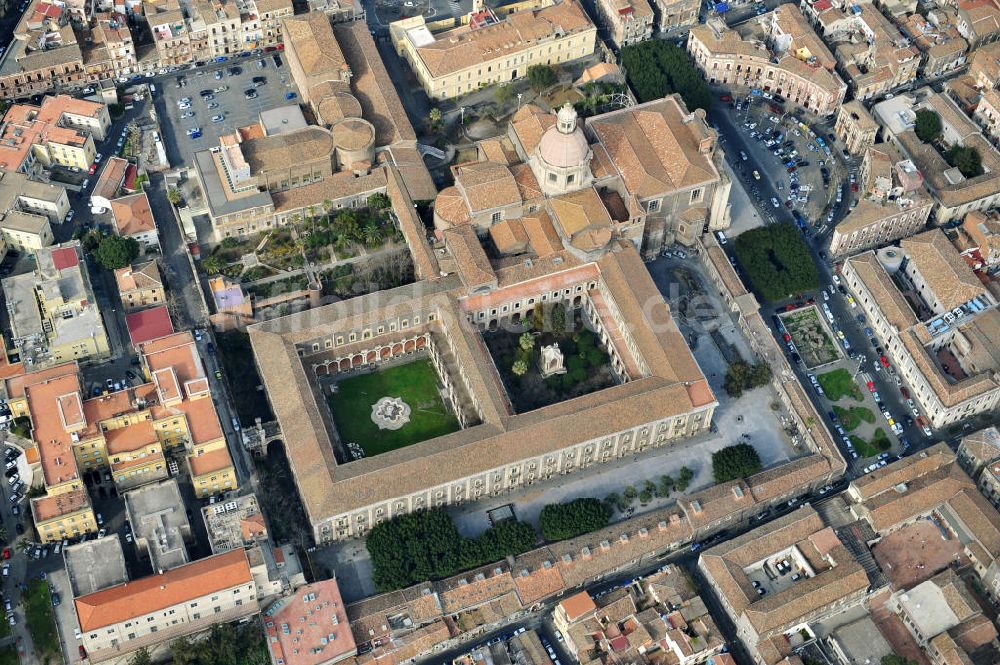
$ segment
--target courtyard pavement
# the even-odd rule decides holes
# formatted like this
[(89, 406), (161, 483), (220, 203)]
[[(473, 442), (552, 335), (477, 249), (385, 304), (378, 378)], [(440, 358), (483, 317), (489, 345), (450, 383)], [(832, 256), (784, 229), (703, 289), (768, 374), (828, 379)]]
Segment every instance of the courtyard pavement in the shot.
[(894, 589), (910, 588), (930, 578), (957, 560), (963, 565), (970, 563), (963, 553), (963, 545), (953, 536), (944, 541), (941, 532), (935, 523), (929, 520), (922, 520), (884, 537), (873, 549), (873, 555), (892, 583)]

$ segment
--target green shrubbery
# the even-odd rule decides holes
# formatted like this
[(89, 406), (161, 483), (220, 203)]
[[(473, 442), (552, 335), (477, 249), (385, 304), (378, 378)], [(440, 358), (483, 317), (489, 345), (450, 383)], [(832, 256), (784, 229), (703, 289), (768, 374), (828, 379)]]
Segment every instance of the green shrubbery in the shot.
[(441, 509), (403, 515), (375, 526), (365, 542), (373, 563), (373, 577), (379, 593), (407, 587), (426, 580), (442, 579), (477, 566), (503, 559), (507, 556), (520, 554), (533, 548), (536, 542), (536, 534), (530, 525), (514, 520), (507, 520), (491, 527), (476, 539), (465, 538), (460, 534), (449, 516)]
[(607, 525), (611, 511), (604, 503), (594, 498), (580, 498), (564, 503), (546, 505), (542, 510), (540, 516), (540, 525), (543, 537), (549, 541), (553, 541), (567, 539), (602, 528)]
[(791, 223), (777, 223), (743, 232), (734, 243), (734, 251), (739, 264), (749, 279), (751, 288), (767, 301), (777, 301), (815, 289), (820, 285), (818, 271), (807, 246), (797, 228)]
[(716, 483), (722, 483), (741, 478), (745, 478), (758, 472), (762, 469), (762, 463), (756, 450), (750, 444), (737, 444), (722, 449), (712, 454), (712, 462), (713, 476)]
[(709, 111), (712, 104), (712, 96), (701, 75), (686, 52), (671, 42), (659, 40), (650, 40), (627, 46), (622, 51), (622, 63), (627, 73), (628, 81), (640, 102), (655, 100), (674, 93), (679, 93), (689, 110), (700, 108)]

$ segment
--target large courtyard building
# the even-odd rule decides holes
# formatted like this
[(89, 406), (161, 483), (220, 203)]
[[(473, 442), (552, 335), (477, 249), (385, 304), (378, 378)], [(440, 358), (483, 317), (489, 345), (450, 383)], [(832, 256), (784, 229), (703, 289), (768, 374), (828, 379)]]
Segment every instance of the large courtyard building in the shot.
[(934, 204), (923, 185), (923, 177), (911, 161), (902, 159), (896, 149), (889, 144), (878, 144), (866, 150), (859, 174), (860, 198), (856, 207), (835, 227), (831, 238), (830, 255), (841, 256), (879, 247), (911, 235), (923, 229)]
[(692, 27), (686, 48), (710, 84), (727, 86), (741, 92), (758, 89), (779, 95), (815, 114), (825, 116), (835, 113), (844, 99), (847, 87), (835, 70), (835, 59), (794, 5), (784, 4), (758, 21), (748, 22), (737, 29), (729, 27), (718, 17), (709, 20), (706, 24)]
[(396, 52), (408, 63), (427, 95), (433, 99), (447, 99), (476, 90), (484, 86), (509, 82), (527, 76), (528, 69), (534, 65), (559, 65), (589, 56), (594, 52), (597, 30), (577, 0), (563, 0), (540, 8), (526, 8), (501, 18), (488, 8), (472, 14), (468, 24), (436, 34), (432, 33), (422, 15), (390, 23), (390, 32)]
[[(660, 101), (590, 120), (602, 142), (591, 147), (571, 108), (550, 115), (526, 106), (512, 124), (511, 137), (480, 143), (480, 160), (455, 167), (457, 187), (440, 193), (436, 206), (436, 278), (387, 292), (339, 303), (250, 327), (251, 339), (262, 378), (283, 431), (293, 471), (318, 542), (362, 536), (375, 524), (410, 511), (484, 498), (708, 430), (716, 401), (636, 251), (644, 243), (643, 218), (664, 203), (669, 223), (689, 222), (700, 235), (719, 177), (713, 165), (714, 135), (698, 114), (686, 114), (675, 97)], [(526, 406), (496, 350), (505, 334), (497, 329), (526, 322), (538, 308), (558, 305), (593, 333), (605, 381), (573, 399), (544, 399)], [(412, 391), (418, 383), (441, 384), (445, 413), (432, 423), (405, 402), (435, 403), (434, 391), (394, 401), (389, 387), (363, 403), (351, 402), (362, 390), (346, 384), (374, 371), (367, 384), (391, 386), (394, 375)], [(657, 155), (674, 157), (673, 166), (596, 182), (594, 172), (610, 177), (619, 165), (647, 164)], [(669, 185), (682, 186), (684, 209), (674, 221), (670, 199), (640, 200)], [(360, 429), (345, 422), (413, 417), (422, 425)], [(653, 249), (662, 244), (662, 221)], [(683, 170), (676, 169), (679, 159), (691, 160)]]
[[(923, 88), (910, 93), (899, 95), (876, 104), (871, 110), (884, 128), (886, 140), (894, 144), (906, 158), (910, 159), (924, 176), (926, 184), (934, 200), (933, 218), (940, 224), (962, 219), (969, 211), (985, 211), (995, 206), (1000, 199), (1000, 153), (983, 134), (981, 129), (970, 119), (948, 95), (934, 92), (929, 88)], [(982, 174), (965, 176), (957, 167), (951, 166), (939, 146), (921, 141), (914, 131), (916, 113), (921, 110), (933, 111), (941, 119), (943, 143), (974, 149), (979, 153), (983, 169)]]
[(941, 230), (936, 229), (902, 240), (899, 247), (888, 247), (854, 256), (843, 263), (842, 276), (888, 356), (933, 427), (941, 427), (994, 409), (1000, 401), (1000, 353), (1000, 314), (994, 297), (982, 283)]
[(619, 48), (651, 38), (654, 28), (654, 12), (648, 0), (601, 0), (595, 4), (600, 18), (600, 22), (609, 32), (612, 40)]

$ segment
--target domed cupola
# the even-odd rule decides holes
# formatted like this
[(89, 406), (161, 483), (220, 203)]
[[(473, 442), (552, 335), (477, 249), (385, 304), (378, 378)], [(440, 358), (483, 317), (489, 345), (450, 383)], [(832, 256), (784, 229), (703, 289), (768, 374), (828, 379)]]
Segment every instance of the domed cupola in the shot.
[(576, 190), (590, 185), (592, 178), (589, 167), (592, 153), (582, 128), (579, 124), (577, 111), (567, 102), (557, 113), (557, 123), (546, 130), (530, 160), (532, 169), (543, 191), (548, 194), (558, 194)]

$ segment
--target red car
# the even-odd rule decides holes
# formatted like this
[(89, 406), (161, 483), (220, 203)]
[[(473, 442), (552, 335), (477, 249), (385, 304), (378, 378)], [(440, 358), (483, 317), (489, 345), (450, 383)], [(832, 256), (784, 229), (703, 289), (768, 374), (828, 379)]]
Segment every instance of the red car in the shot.
[(910, 399), (910, 394), (907, 388), (906, 387), (902, 387), (901, 386), (900, 391), (904, 399)]
[(791, 336), (786, 331), (783, 336), (784, 341), (787, 342), (791, 341)]
[(88, 173), (91, 175), (95, 174), (97, 169), (97, 165), (96, 164), (92, 164), (88, 169)]
[(870, 392), (875, 392), (876, 389), (874, 384), (872, 381), (868, 381), (867, 384), (867, 388), (868, 388)]
[(9, 560), (11, 556), (11, 553), (9, 547), (3, 549), (2, 556), (4, 560)]
[(81, 659), (86, 659), (87, 657), (87, 653), (85, 648), (83, 645), (79, 645), (78, 648), (78, 652)]
[(851, 191), (853, 192), (857, 192), (858, 190), (858, 184), (856, 183), (852, 183), (851, 186)]
[(880, 356), (880, 361), (883, 367), (889, 367), (889, 362), (885, 356), (883, 355), (884, 356)]
[(797, 167), (795, 166), (791, 166), (786, 169), (787, 173), (791, 174), (797, 170)]
[(733, 98), (729, 95), (724, 94), (719, 96), (719, 100), (722, 102), (731, 102)]

